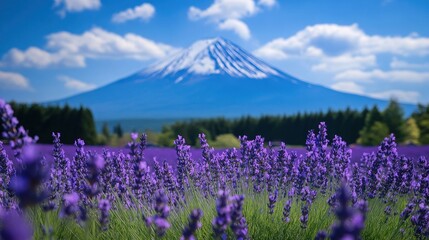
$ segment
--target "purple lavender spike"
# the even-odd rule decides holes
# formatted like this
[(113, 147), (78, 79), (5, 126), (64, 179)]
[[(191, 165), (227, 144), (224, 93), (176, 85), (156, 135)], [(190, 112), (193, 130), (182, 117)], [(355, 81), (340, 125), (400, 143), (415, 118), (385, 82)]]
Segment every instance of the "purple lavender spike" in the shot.
[(232, 202), (231, 220), (231, 228), (235, 235), (237, 239), (244, 240), (249, 239), (248, 234), (248, 229), (245, 217), (243, 215), (244, 195), (237, 195), (232, 198), (233, 204)]
[(229, 193), (228, 191), (220, 190), (218, 194), (218, 197), (216, 203), (217, 217), (214, 218), (212, 222), (212, 226), (214, 233), (215, 237), (220, 237), (223, 239), (227, 238), (226, 237), (226, 231), (228, 226), (231, 222), (231, 206), (229, 202)]
[(201, 219), (203, 215), (203, 214), (202, 210), (198, 209), (194, 209), (191, 213), (189, 217), (189, 222), (188, 226), (184, 229), (181, 237), (180, 240), (196, 240), (195, 233), (198, 229), (202, 227)]
[(144, 217), (145, 222), (149, 226), (153, 224), (155, 227), (157, 235), (160, 237), (164, 236), (166, 232), (166, 230), (170, 228), (170, 224), (167, 219), (169, 215), (170, 211), (170, 207), (168, 205), (169, 200), (168, 199), (167, 195), (165, 194), (163, 190), (160, 190), (156, 192), (155, 197), (155, 201), (154, 208), (156, 213), (154, 216), (148, 217)]
[(29, 145), (24, 148), (22, 152), (22, 159), (21, 168), (18, 168), (15, 176), (11, 180), (10, 184), (10, 188), (18, 199), (21, 207), (26, 207), (38, 204), (45, 200), (49, 195), (47, 189), (43, 188), (43, 183), (48, 177), (49, 173), (47, 167), (42, 165), (42, 157), (39, 156), (35, 146)]
[(14, 152), (14, 156), (19, 163), (21, 160), (21, 155), (22, 149), (25, 145), (37, 142), (38, 138), (36, 135), (34, 139), (29, 136), (27, 131), (23, 127), (18, 125), (19, 121), (14, 116), (14, 112), (10, 105), (6, 103), (3, 99), (0, 98), (0, 118), (2, 121), (2, 129), (3, 127), (2, 137), (8, 140), (11, 147)]
[(15, 210), (11, 210), (7, 211), (0, 209), (0, 239), (15, 240), (29, 240), (33, 238), (33, 231), (29, 222)]
[(108, 229), (109, 219), (109, 213), (111, 206), (109, 201), (105, 199), (103, 199), (99, 201), (99, 205), (98, 206), (100, 213), (99, 221), (100, 223), (100, 227), (102, 231), (106, 231)]

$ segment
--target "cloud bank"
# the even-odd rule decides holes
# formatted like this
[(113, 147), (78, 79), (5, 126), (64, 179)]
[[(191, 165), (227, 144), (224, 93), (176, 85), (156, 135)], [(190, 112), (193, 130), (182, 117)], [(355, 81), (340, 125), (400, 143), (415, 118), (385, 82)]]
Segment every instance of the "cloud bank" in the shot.
[[(400, 59), (418, 58), (424, 58), (429, 56), (429, 38), (421, 37), (417, 34), (411, 34), (407, 36), (391, 36), (371, 35), (366, 33), (356, 24), (349, 25), (327, 24), (317, 24), (312, 26), (308, 26), (290, 37), (273, 39), (254, 51), (255, 55), (264, 59), (279, 61), (301, 61), (309, 66), (310, 70), (314, 72), (321, 72), (331, 76), (335, 82), (329, 86), (336, 90), (360, 94), (378, 98), (389, 98), (394, 96), (403, 101), (416, 102), (419, 96), (417, 92), (406, 91), (391, 89), (381, 92), (365, 91), (364, 85), (386, 83), (385, 88), (389, 88), (389, 83), (400, 83), (421, 84), (429, 82), (429, 70), (427, 63), (411, 63)], [(380, 65), (380, 57), (392, 56), (392, 60), (387, 68)]]
[(32, 46), (24, 50), (14, 48), (8, 51), (2, 58), (1, 65), (8, 66), (14, 66), (34, 68), (44, 68), (54, 66), (79, 67), (85, 67), (87, 59), (132, 59), (142, 61), (158, 59), (162, 58), (178, 50), (168, 44), (159, 43), (132, 33), (121, 35), (107, 31), (101, 28), (96, 27), (81, 34), (74, 34), (67, 32), (58, 32), (47, 36), (47, 43), (45, 49)]

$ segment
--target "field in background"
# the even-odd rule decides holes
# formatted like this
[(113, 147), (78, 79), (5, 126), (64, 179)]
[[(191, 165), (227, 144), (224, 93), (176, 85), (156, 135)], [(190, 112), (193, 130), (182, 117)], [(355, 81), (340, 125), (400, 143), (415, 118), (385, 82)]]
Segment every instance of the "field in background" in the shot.
[[(155, 157), (159, 162), (166, 161), (175, 168), (178, 160), (175, 148), (165, 147), (147, 147), (144, 152), (145, 159), (151, 166)], [(398, 154), (407, 156), (416, 160), (421, 156), (425, 156), (429, 158), (429, 145), (425, 146), (398, 146)], [(364, 153), (376, 152), (379, 147), (351, 146), (352, 152), (351, 161), (355, 162), (359, 161)], [(116, 152), (122, 152), (126, 154), (130, 151), (125, 145), (122, 147), (100, 146), (86, 146), (84, 147), (86, 151), (101, 153), (105, 150)], [(49, 158), (53, 150), (53, 146), (48, 144), (38, 144), (37, 146), (42, 153)], [(64, 145), (63, 147), (66, 157), (71, 158), (75, 155), (76, 147), (72, 145)], [(202, 157), (202, 149), (192, 147), (190, 150), (193, 159), (200, 160)], [(293, 146), (291, 147), (287, 147), (288, 151), (294, 151), (305, 156), (306, 152), (305, 147), (297, 147)], [(10, 147), (6, 145), (5, 148), (8, 154), (13, 155)], [(214, 153), (220, 153), (226, 149), (216, 149)], [(278, 150), (278, 147), (274, 148)]]

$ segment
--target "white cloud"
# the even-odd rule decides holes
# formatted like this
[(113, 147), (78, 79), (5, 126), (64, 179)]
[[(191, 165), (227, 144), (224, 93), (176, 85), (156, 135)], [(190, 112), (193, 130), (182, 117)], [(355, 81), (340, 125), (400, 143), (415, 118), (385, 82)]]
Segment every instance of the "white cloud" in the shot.
[(128, 33), (122, 36), (96, 27), (80, 35), (67, 32), (58, 32), (47, 36), (47, 44), (46, 51), (35, 47), (31, 47), (26, 50), (12, 49), (3, 56), (2, 65), (11, 66), (17, 66), (43, 68), (58, 65), (70, 67), (84, 67), (86, 64), (86, 59), (131, 59), (144, 61), (145, 60), (160, 59), (178, 50), (177, 49), (165, 44), (155, 42), (151, 40), (132, 33)]
[(202, 10), (193, 6), (190, 7), (188, 13), (189, 18), (193, 20), (203, 19), (205, 18), (214, 21), (220, 20), (220, 21), (228, 19), (239, 19), (245, 17), (250, 16), (256, 13), (258, 9), (256, 5), (254, 0), (215, 0), (211, 6), (204, 10)]
[(28, 79), (22, 75), (18, 73), (10, 72), (0, 71), (0, 84), (2, 88), (9, 89), (30, 89), (30, 85)]
[(390, 67), (393, 69), (411, 69), (422, 70), (429, 69), (429, 63), (412, 63), (404, 61), (398, 60), (397, 58), (393, 58), (393, 59), (390, 64)]
[(72, 55), (65, 51), (51, 52), (46, 51), (36, 47), (30, 47), (25, 50), (21, 50), (14, 48), (10, 50), (3, 56), (2, 65), (17, 66), (30, 67), (39, 68), (43, 68), (54, 65), (61, 65), (71, 67), (81, 67), (85, 66), (85, 57), (81, 55), (75, 54)]
[(429, 72), (417, 72), (405, 70), (398, 70), (386, 71), (375, 69), (370, 71), (352, 70), (345, 71), (340, 73), (336, 74), (334, 78), (335, 80), (358, 81), (370, 81), (374, 79), (378, 79), (387, 81), (392, 82), (406, 82), (419, 83), (429, 81)]
[(364, 94), (364, 92), (363, 87), (359, 85), (354, 82), (338, 82), (331, 85), (332, 90), (333, 89), (339, 91), (351, 93), (358, 94)]
[(64, 16), (66, 12), (80, 12), (86, 10), (96, 10), (100, 8), (101, 6), (101, 1), (99, 0), (55, 0), (54, 2), (54, 6), (57, 7), (61, 7), (60, 14)]
[[(398, 90), (396, 83), (417, 83), (421, 86), (429, 82), (429, 65), (425, 63), (406, 62), (397, 59), (426, 59), (429, 55), (429, 37), (423, 37), (415, 33), (402, 36), (389, 36), (373, 35), (366, 33), (356, 24), (348, 25), (326, 24), (318, 24), (304, 28), (288, 38), (276, 38), (254, 51), (255, 55), (265, 59), (299, 61), (314, 71), (328, 73), (327, 82), (323, 84), (336, 90), (359, 94), (386, 99), (393, 95), (403, 101), (416, 102), (419, 96), (419, 92)], [(369, 93), (364, 90), (369, 83), (374, 84), (381, 91), (374, 93)], [(386, 56), (393, 58), (389, 66), (385, 67), (384, 60)], [(378, 58), (382, 59), (379, 66)]]
[(214, 0), (213, 4), (208, 7), (209, 8), (203, 10), (193, 6), (189, 7), (188, 14), (189, 19), (194, 20), (207, 20), (217, 25), (219, 29), (224, 30), (232, 30), (242, 38), (246, 39), (250, 38), (250, 30), (246, 24), (241, 20), (242, 18), (249, 17), (257, 13), (262, 9), (258, 6), (265, 7), (271, 7), (276, 4), (276, 0), (259, 0), (257, 3), (256, 0)]
[(143, 3), (142, 5), (137, 6), (133, 8), (130, 8), (116, 14), (112, 17), (112, 21), (118, 23), (126, 22), (127, 21), (137, 19), (141, 19), (146, 21), (150, 19), (154, 16), (155, 12), (155, 7), (151, 4), (147, 3)]
[(58, 76), (58, 80), (62, 81), (63, 82), (65, 87), (73, 90), (84, 91), (88, 91), (96, 88), (96, 85), (87, 83), (67, 76)]
[[(357, 24), (349, 25), (325, 24), (316, 24), (318, 25), (309, 26), (288, 38), (278, 38), (271, 41), (255, 51), (256, 54), (262, 57), (268, 58), (272, 55), (284, 58), (300, 56), (305, 56), (307, 49), (311, 47), (320, 50), (325, 56), (336, 56), (344, 54), (350, 54), (360, 56), (372, 55), (382, 53), (387, 53), (406, 56), (413, 55), (417, 55), (424, 56), (429, 55), (429, 38), (419, 37), (414, 35), (402, 37), (400, 36), (390, 36), (368, 35), (359, 28)], [(273, 52), (279, 52), (274, 55)]]
[(248, 39), (251, 37), (250, 29), (248, 27), (245, 23), (239, 20), (235, 19), (228, 19), (223, 22), (219, 24), (219, 29), (224, 30), (231, 30), (233, 31), (243, 39), (247, 40)]
[(369, 93), (369, 96), (380, 99), (385, 99), (385, 100), (393, 98), (396, 99), (401, 102), (416, 103), (420, 102), (419, 101), (420, 94), (418, 92), (414, 91), (391, 90), (386, 91), (373, 93)]
[(332, 72), (350, 69), (357, 69), (361, 70), (376, 66), (377, 59), (376, 58), (378, 54), (390, 54), (398, 56), (429, 56), (429, 38), (420, 37), (415, 34), (407, 36), (389, 36), (369, 35), (360, 29), (357, 24), (349, 25), (325, 24), (316, 24), (318, 25), (309, 26), (290, 37), (286, 38), (278, 38), (271, 41), (254, 51), (256, 55), (262, 58), (275, 60), (292, 59), (303, 59), (315, 63), (312, 70), (319, 71), (328, 71)]

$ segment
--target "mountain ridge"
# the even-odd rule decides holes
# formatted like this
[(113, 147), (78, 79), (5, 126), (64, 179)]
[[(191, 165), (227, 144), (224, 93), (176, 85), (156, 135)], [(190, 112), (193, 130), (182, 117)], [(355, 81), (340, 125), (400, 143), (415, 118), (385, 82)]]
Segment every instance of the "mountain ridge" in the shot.
[[(341, 92), (303, 81), (273, 67), (249, 53), (230, 41), (222, 38), (216, 38), (197, 41), (188, 48), (182, 50), (148, 67), (129, 76), (94, 90), (56, 101), (49, 104), (68, 104), (72, 106), (84, 105), (92, 109), (97, 120), (107, 120), (129, 118), (202, 118), (223, 116), (228, 117), (239, 117), (243, 115), (251, 116), (289, 114), (300, 112), (312, 112), (330, 109), (338, 110), (347, 108), (360, 109), (367, 106), (377, 105), (382, 108), (387, 105), (387, 101), (380, 100), (358, 95)], [(407, 115), (416, 107), (411, 104), (402, 104)]]

